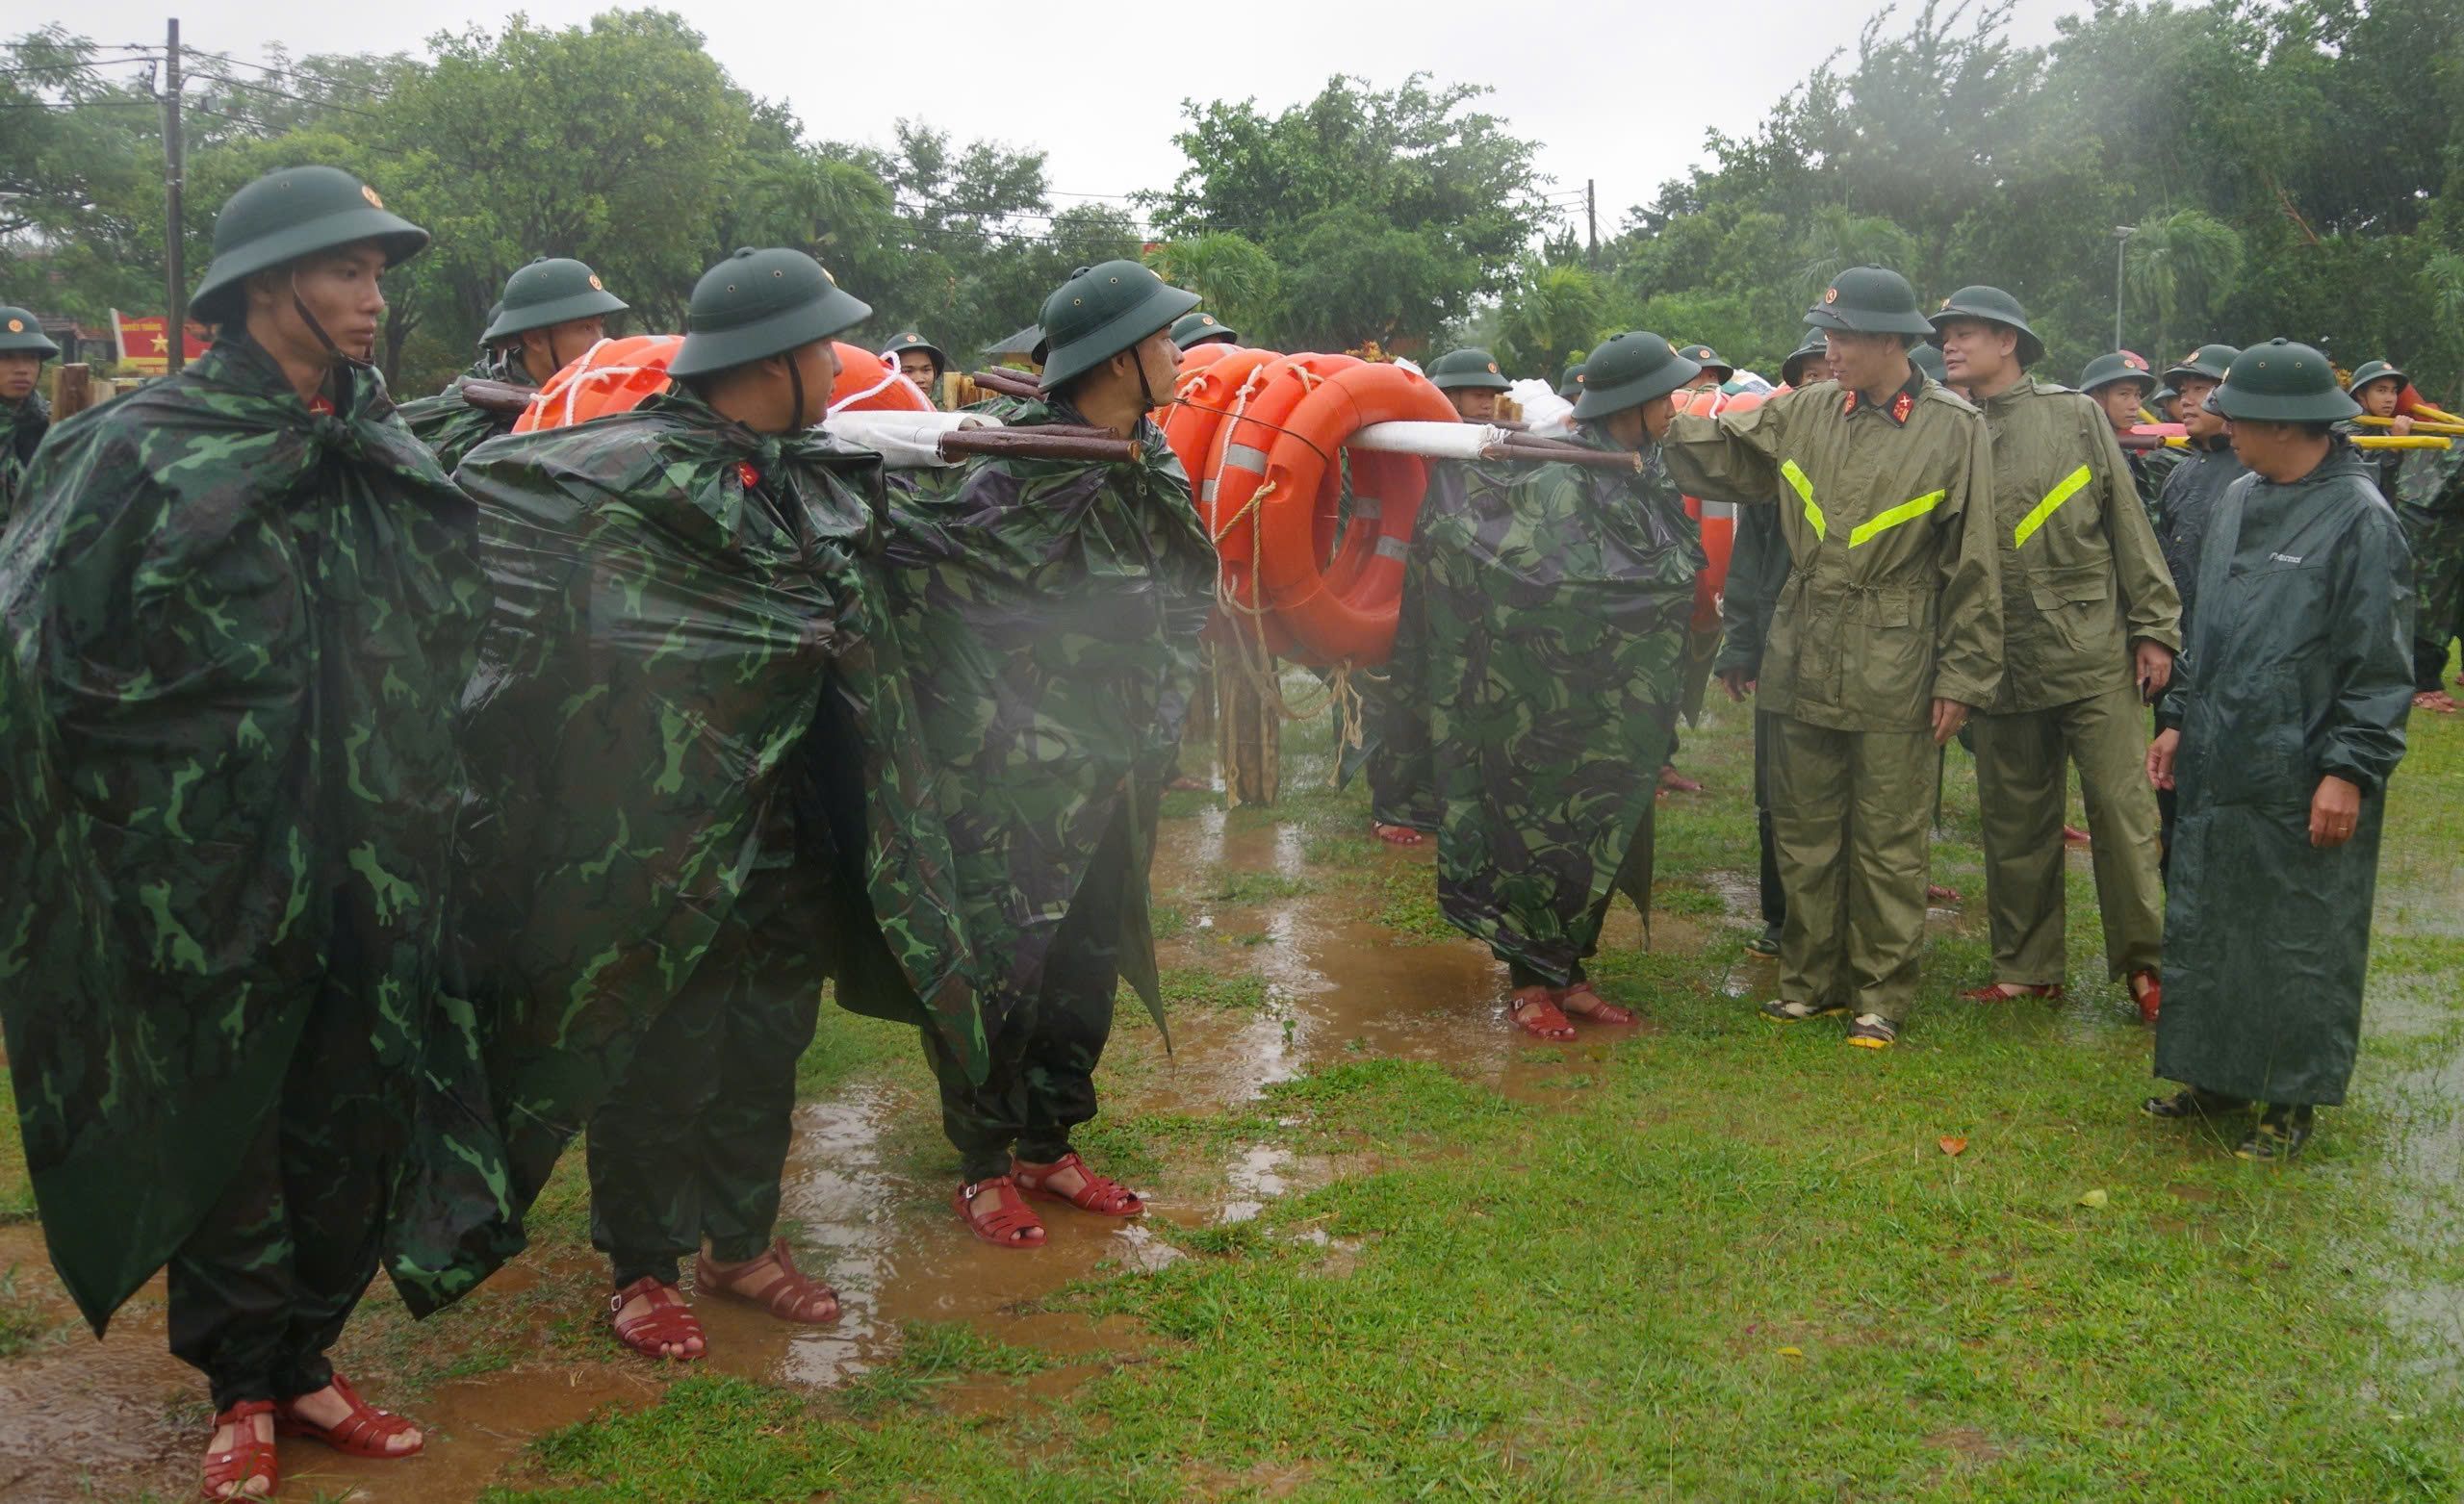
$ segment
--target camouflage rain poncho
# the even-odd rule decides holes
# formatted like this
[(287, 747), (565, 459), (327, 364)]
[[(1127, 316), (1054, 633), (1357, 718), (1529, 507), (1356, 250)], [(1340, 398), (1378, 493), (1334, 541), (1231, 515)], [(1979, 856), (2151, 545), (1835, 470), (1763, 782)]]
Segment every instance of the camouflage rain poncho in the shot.
[[(1564, 466), (1444, 468), (1420, 515), (1411, 548), (1395, 664), (1399, 703), (1420, 709), (1404, 757), (1439, 801), (1438, 897), (1448, 920), (1499, 954), (1563, 985), (1593, 945), (1612, 882), (1646, 826), (1677, 715), (1679, 676), (1696, 574), (1705, 564), (1696, 526), (1655, 450), (1641, 474)], [(1612, 448), (1587, 426), (1580, 442)]]
[(25, 472), (51, 423), (50, 406), (38, 391), (14, 403), (0, 400), (0, 524), (4, 524), (15, 510), (16, 498)]
[(465, 398), (462, 388), (473, 379), (524, 388), (534, 386), (521, 361), (518, 348), (482, 357), (437, 394), (403, 403), (399, 414), (417, 437), (430, 448), (449, 474), (481, 443), (510, 433), (519, 415), (477, 407)]
[[(568, 1142), (624, 1076), (642, 1034), (690, 978), (757, 869), (808, 862), (828, 875), (829, 906), (810, 915), (811, 944), (826, 953), (842, 1007), (934, 1027), (951, 1051), (982, 1072), (986, 1040), (964, 976), (947, 845), (924, 806), (933, 799), (877, 572), (864, 558), (878, 528), (881, 460), (820, 438), (757, 436), (680, 389), (623, 415), (483, 446), (455, 476), (480, 508), (482, 554), (496, 601), (465, 707), (473, 801), (462, 829), (471, 990), (486, 1021), (489, 1105), (433, 1142), (416, 1216), (431, 1229), (449, 1227), (427, 1268), (395, 1270), (440, 1301), (456, 1297), (523, 1245), (519, 1221)], [(510, 1182), (496, 1180), (499, 1138)]]
[(1, 961), (9, 1051), (30, 1166), (55, 1265), (96, 1329), (194, 1229), (275, 1104), (311, 1005), (363, 1007), (407, 1139), (417, 1060), (449, 1023), (436, 968), (444, 943), (449, 823), (461, 786), (451, 723), (486, 590), (471, 555), (470, 506), (397, 420), (373, 371), (352, 370), (338, 413), (311, 415), (270, 356), (241, 338), (223, 342), (182, 373), (60, 425), (30, 473), (0, 577), (0, 602), (23, 676), (0, 743), (0, 777), (19, 800), (56, 772), (65, 786), (64, 843), (41, 839), (11, 899), (40, 926), (13, 932)]
[[(928, 753), (942, 776), (941, 802), (988, 1029), (1038, 989), (1045, 956), (1109, 827), (1124, 808), (1134, 812), (1129, 845), (1134, 868), (1120, 923), (1122, 972), (1161, 1018), (1144, 883), (1153, 834), (1153, 793), (1170, 767), (1198, 671), (1198, 637), (1214, 599), (1215, 556), (1193, 508), (1186, 473), (1151, 422), (1140, 428), (1144, 461), (1136, 466), (1007, 459), (979, 460), (895, 501), (888, 559), (897, 573), (900, 620)], [(1086, 421), (1061, 403), (1016, 402), (996, 408), (1012, 425)]]

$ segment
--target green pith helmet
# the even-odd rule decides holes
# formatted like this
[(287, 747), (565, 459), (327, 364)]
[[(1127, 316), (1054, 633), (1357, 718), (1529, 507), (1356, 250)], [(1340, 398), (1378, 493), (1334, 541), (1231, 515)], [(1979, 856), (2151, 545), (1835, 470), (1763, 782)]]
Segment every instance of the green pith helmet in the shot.
[(1947, 370), (1940, 350), (1933, 344), (1921, 343), (1911, 347), (1909, 354), (1910, 364), (1938, 384), (1948, 384)]
[(514, 272), (505, 284), (499, 309), (481, 338), (486, 341), (507, 339), (532, 329), (543, 328), (576, 319), (629, 311), (629, 305), (605, 291), (599, 276), (586, 265), (574, 259), (540, 257)]
[(1583, 393), (1575, 405), (1575, 418), (1586, 421), (1629, 409), (1677, 391), (1702, 373), (1702, 364), (1672, 348), (1667, 341), (1655, 333), (1636, 331), (1618, 334), (1595, 349), (1583, 365)]
[(1584, 391), (1587, 363), (1578, 361), (1568, 365), (1563, 370), (1556, 387), (1556, 392), (1559, 396), (1570, 401), (1577, 400)]
[(686, 337), (668, 369), (673, 377), (702, 375), (789, 351), (838, 333), (868, 318), (871, 307), (837, 287), (831, 275), (811, 257), (792, 248), (755, 249), (745, 246), (706, 271), (697, 283), (688, 305)]
[(1171, 287), (1140, 263), (1123, 259), (1077, 268), (1043, 303), (1040, 321), (1043, 334), (1033, 356), (1042, 366), (1041, 384), (1048, 393), (1169, 326), (1200, 302), (1198, 294)]
[(385, 210), (377, 191), (344, 170), (327, 166), (302, 166), (274, 171), (243, 187), (225, 203), (215, 221), (213, 260), (190, 299), (190, 312), (203, 323), (225, 323), (240, 318), (245, 309), (243, 286), (246, 277), (317, 253), (373, 240), (384, 254), (389, 268), (419, 253), (430, 242), (427, 232)]
[(2084, 369), (2079, 384), (2080, 392), (2092, 394), (2102, 387), (2125, 380), (2136, 382), (2145, 389), (2142, 400), (2153, 395), (2157, 382), (2143, 358), (2131, 351), (2116, 351), (2095, 358)]
[(1807, 362), (1828, 359), (1827, 342), (1817, 333), (1782, 362), (1781, 371), (1784, 384), (1793, 388), (1803, 385), (1801, 378)]
[(60, 353), (57, 345), (42, 333), (38, 319), (28, 310), (12, 306), (0, 306), (0, 353), (34, 352), (43, 360), (52, 359)]
[(1485, 349), (1464, 347), (1447, 352), (1426, 368), (1425, 375), (1440, 391), (1470, 390), (1508, 391), (1511, 384), (1501, 372), (1495, 357)]
[(1205, 343), (1238, 343), (1237, 331), (1218, 321), (1211, 314), (1193, 312), (1182, 317), (1171, 325), (1171, 337), (1176, 346), (1185, 351)]
[(2328, 422), (2355, 417), (2362, 409), (2339, 385), (2332, 365), (2321, 350), (2279, 337), (2243, 351), (2232, 363), (2212, 399), (2217, 411), (2236, 421)]
[(2181, 394), (2170, 385), (2160, 385), (2147, 399), (2147, 405), (2161, 417), (2166, 404), (2179, 402)]
[(2167, 383), (2172, 383), (2183, 377), (2200, 377), (2217, 381), (2223, 380), (2234, 360), (2243, 352), (2237, 347), (2221, 344), (2203, 344), (2169, 368), (2163, 374)]
[(1677, 353), (1695, 362), (1704, 371), (1716, 371), (1723, 382), (1735, 375), (1735, 369), (1708, 345), (1698, 343), (1680, 346)]
[(1923, 337), (1933, 333), (1932, 325), (1921, 313), (1912, 287), (1901, 275), (1886, 268), (1867, 266), (1842, 269), (1805, 317), (1806, 324), (1819, 329), (1869, 334), (1893, 333)]
[(2021, 368), (2031, 367), (2044, 355), (2043, 343), (2027, 324), (2023, 308), (2013, 295), (1995, 287), (1977, 285), (1963, 289), (1943, 300), (1930, 322), (1938, 336), (1943, 324), (1957, 319), (1971, 319), (2011, 327), (2017, 335), (2016, 357)]
[(2365, 363), (2353, 372), (2346, 388), (2348, 393), (2356, 395), (2374, 381), (2390, 378), (2409, 384), (2409, 375), (2391, 363), (2381, 359), (2374, 359)]
[(910, 330), (898, 333), (879, 353), (888, 358), (911, 352), (922, 353), (930, 356), (937, 371), (946, 369), (948, 363), (944, 351), (925, 339), (919, 332)]

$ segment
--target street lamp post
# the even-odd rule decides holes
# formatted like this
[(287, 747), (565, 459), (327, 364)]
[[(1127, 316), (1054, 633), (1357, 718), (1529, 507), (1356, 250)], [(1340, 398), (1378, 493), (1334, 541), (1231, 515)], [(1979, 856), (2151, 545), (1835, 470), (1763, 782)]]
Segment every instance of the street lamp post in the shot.
[(2115, 226), (2114, 231), (2117, 246), (2115, 305), (2115, 335), (2113, 348), (2117, 350), (2123, 348), (2124, 252), (2128, 239), (2135, 232), (2136, 226)]

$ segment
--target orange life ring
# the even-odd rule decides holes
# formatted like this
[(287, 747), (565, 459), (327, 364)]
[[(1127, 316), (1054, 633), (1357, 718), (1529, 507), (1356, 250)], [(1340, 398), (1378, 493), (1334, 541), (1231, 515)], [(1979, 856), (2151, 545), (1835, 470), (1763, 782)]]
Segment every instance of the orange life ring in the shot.
[(895, 355), (880, 355), (857, 345), (834, 341), (833, 345), (840, 367), (828, 405), (828, 411), (885, 411), (930, 412), (933, 405), (913, 382), (900, 373)]
[[(1238, 614), (1237, 628), (1258, 635), (1277, 656), (1293, 657), (1299, 644), (1259, 589), (1255, 567), (1264, 515), (1252, 507), (1266, 480), (1268, 455), (1286, 420), (1312, 389), (1338, 372), (1361, 363), (1347, 354), (1303, 353), (1270, 357), (1241, 382), (1213, 435), (1203, 467), (1205, 500), (1199, 512), (1217, 548), (1221, 593)], [(1331, 520), (1340, 497), (1340, 476), (1326, 497), (1306, 498), (1313, 515), (1322, 509), (1330, 521), (1322, 547), (1333, 546)], [(1225, 370), (1229, 363), (1219, 361), (1206, 373)]]
[(1209, 350), (1221, 352), (1194, 366), (1186, 359), (1173, 386), (1173, 399), (1156, 420), (1190, 479), (1202, 521), (1209, 516), (1213, 491), (1208, 465), (1216, 436), (1227, 413), (1236, 405), (1242, 387), (1258, 370), (1281, 358), (1276, 351), (1224, 345), (1219, 343), (1191, 351), (1193, 357)]
[(599, 342), (557, 371), (538, 392), (514, 425), (514, 432), (523, 433), (563, 427), (633, 408), (669, 386), (667, 368), (683, 342), (680, 335), (638, 335)]
[[(1690, 627), (1699, 633), (1716, 630), (1722, 625), (1720, 605), (1732, 552), (1735, 523), (1733, 503), (1705, 502), (1689, 495), (1683, 498), (1686, 514), (1698, 521), (1707, 566), (1698, 574)], [(1709, 417), (1725, 412), (1749, 411), (1762, 404), (1766, 396), (1756, 393), (1729, 395), (1710, 387), (1693, 393), (1676, 409), (1681, 413)]]
[[(1205, 368), (1218, 362), (1233, 351), (1242, 347), (1218, 341), (1190, 349), (1181, 353), (1174, 381), (1175, 397), (1183, 386)], [(1165, 425), (1169, 416), (1175, 409), (1175, 401), (1168, 398), (1150, 411), (1149, 418), (1159, 428)]]
[(1455, 421), (1448, 397), (1421, 375), (1400, 366), (1353, 362), (1310, 382), (1293, 381), (1303, 393), (1277, 424), (1257, 487), (1256, 576), (1267, 603), (1301, 648), (1301, 662), (1379, 664), (1390, 656), (1399, 612), (1405, 552), (1426, 487), (1426, 467), (1415, 457), (1355, 450), (1349, 457), (1355, 508), (1336, 538), (1343, 472), (1332, 460), (1351, 437), (1368, 424), (1396, 421)]

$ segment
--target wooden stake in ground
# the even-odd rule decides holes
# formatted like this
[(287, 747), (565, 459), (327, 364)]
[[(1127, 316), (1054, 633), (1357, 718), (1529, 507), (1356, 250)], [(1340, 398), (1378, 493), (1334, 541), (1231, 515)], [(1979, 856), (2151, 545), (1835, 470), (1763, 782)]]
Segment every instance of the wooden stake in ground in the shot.
[(52, 419), (55, 423), (85, 410), (94, 403), (92, 380), (90, 367), (83, 363), (69, 363), (58, 368), (55, 378), (56, 386), (51, 405)]
[(1226, 807), (1274, 803), (1279, 794), (1280, 775), (1279, 745), (1283, 710), (1274, 684), (1275, 661), (1259, 643), (1233, 641), (1218, 656), (1215, 679), (1219, 756), (1224, 780)]

